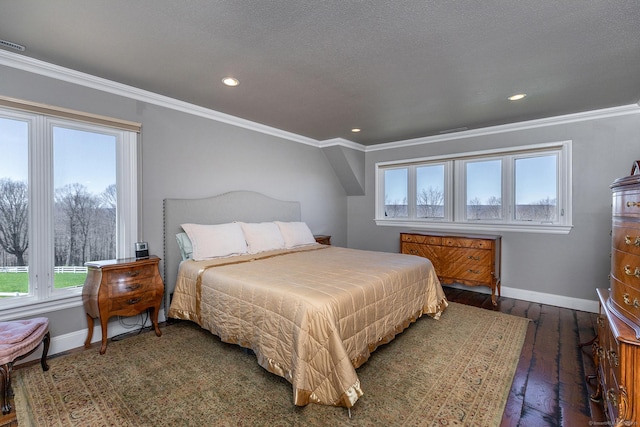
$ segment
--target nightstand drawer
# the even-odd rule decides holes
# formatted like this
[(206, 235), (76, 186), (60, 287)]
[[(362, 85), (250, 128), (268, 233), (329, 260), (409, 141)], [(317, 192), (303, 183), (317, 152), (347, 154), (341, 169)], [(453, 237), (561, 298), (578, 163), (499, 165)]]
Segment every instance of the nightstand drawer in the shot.
[(107, 270), (105, 273), (105, 282), (111, 284), (132, 283), (136, 281), (146, 280), (154, 276), (155, 272), (156, 266), (149, 264), (145, 265), (142, 265), (127, 269), (117, 269)]
[(138, 293), (133, 295), (123, 296), (109, 299), (109, 308), (111, 312), (118, 312), (130, 310), (136, 314), (140, 312), (140, 310), (156, 303), (157, 297), (155, 291), (150, 291), (148, 292)]

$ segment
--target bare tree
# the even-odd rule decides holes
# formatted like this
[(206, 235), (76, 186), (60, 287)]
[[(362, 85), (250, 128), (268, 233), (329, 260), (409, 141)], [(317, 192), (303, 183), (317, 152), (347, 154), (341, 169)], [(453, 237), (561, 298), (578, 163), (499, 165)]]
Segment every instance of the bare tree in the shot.
[(8, 178), (0, 179), (0, 246), (8, 253), (15, 256), (17, 265), (21, 266), (25, 265), (24, 255), (28, 248), (28, 188), (26, 183), (21, 181), (14, 181)]
[(98, 212), (97, 212), (94, 241), (95, 252), (98, 258), (105, 259), (115, 258), (116, 254), (116, 225), (117, 203), (117, 188), (114, 183), (105, 189), (101, 196), (102, 203)]
[(98, 204), (97, 198), (89, 193), (84, 185), (76, 183), (67, 185), (56, 190), (56, 202), (65, 215), (65, 219), (67, 231), (68, 243), (66, 250), (65, 265), (82, 265), (87, 259), (87, 250), (92, 221)]
[(547, 196), (547, 197), (537, 202), (538, 207), (536, 219), (542, 220), (544, 221), (548, 221), (555, 217), (556, 207), (556, 199), (553, 199)]
[(418, 195), (417, 200), (418, 217), (428, 218), (441, 217), (443, 213), (444, 201), (444, 192), (430, 185), (426, 190), (424, 187)]
[(501, 198), (495, 196), (491, 196), (487, 201), (487, 212), (490, 218), (494, 219), (498, 219), (502, 218), (502, 205)]
[(468, 219), (480, 219), (481, 217), (481, 213), (482, 207), (480, 199), (476, 197), (468, 201), (467, 206), (467, 211)]
[(389, 218), (407, 216), (407, 201), (406, 196), (401, 203), (397, 199), (394, 201), (392, 203), (388, 197), (385, 200), (385, 217), (391, 217)]

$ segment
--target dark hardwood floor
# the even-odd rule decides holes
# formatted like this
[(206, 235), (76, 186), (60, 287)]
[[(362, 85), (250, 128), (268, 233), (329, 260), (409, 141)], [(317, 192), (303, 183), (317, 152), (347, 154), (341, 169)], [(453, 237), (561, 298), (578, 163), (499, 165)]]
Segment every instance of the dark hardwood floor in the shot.
[(588, 426), (606, 422), (601, 403), (593, 403), (589, 397), (595, 389), (595, 379), (590, 383), (585, 382), (585, 376), (596, 373), (591, 353), (591, 345), (586, 345), (580, 348), (580, 344), (590, 342), (595, 336), (597, 314), (502, 297), (495, 308), (492, 304), (489, 295), (445, 286), (446, 297), (451, 301), (502, 312), (531, 319), (515, 376), (502, 421), (501, 427), (550, 426)]
[[(445, 286), (446, 297), (451, 301), (506, 313), (531, 319), (521, 356), (500, 427), (585, 426), (596, 425), (607, 422), (601, 404), (592, 402), (588, 397), (594, 390), (595, 382), (587, 383), (584, 377), (595, 373), (590, 344), (580, 348), (579, 344), (589, 342), (594, 338), (597, 314), (567, 309), (502, 297), (494, 308), (489, 295)], [(17, 425), (15, 412), (0, 417), (0, 427)]]

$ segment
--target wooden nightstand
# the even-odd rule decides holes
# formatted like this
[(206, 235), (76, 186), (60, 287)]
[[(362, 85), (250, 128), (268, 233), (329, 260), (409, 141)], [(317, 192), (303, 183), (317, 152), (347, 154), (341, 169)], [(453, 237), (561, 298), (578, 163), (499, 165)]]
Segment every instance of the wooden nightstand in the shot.
[(327, 235), (314, 235), (314, 237), (317, 243), (320, 243), (326, 245), (331, 245), (331, 236)]
[(100, 354), (105, 354), (107, 343), (107, 327), (109, 318), (116, 315), (125, 316), (131, 316), (139, 314), (145, 310), (150, 309), (150, 316), (157, 336), (161, 336), (161, 332), (158, 326), (158, 315), (164, 290), (163, 282), (159, 272), (158, 264), (160, 260), (156, 255), (148, 258), (140, 259), (133, 258), (88, 262), (84, 264), (89, 268), (83, 289), (83, 303), (85, 308), (88, 326), (88, 334), (85, 344), (85, 348), (90, 348), (94, 325), (94, 318), (98, 317), (101, 325), (102, 335)]

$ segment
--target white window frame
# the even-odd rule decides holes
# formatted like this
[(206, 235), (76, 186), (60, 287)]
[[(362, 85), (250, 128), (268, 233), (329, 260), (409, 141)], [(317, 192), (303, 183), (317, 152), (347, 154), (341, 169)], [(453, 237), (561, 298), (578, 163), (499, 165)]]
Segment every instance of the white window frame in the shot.
[[(484, 233), (503, 232), (518, 232), (568, 234), (572, 227), (572, 141), (561, 141), (501, 149), (470, 152), (451, 155), (375, 163), (375, 223), (380, 226), (392, 226), (418, 229), (439, 230), (451, 232), (480, 232)], [(557, 200), (558, 220), (552, 222), (544, 221), (536, 222), (516, 220), (511, 209), (515, 204), (515, 173), (513, 165), (516, 159), (546, 154), (557, 154)], [(502, 159), (502, 220), (466, 220), (466, 192), (465, 165), (468, 161)], [(415, 213), (416, 208), (415, 183), (415, 173), (410, 172), (421, 165), (446, 163), (445, 170), (445, 218), (416, 218)], [(409, 217), (389, 218), (384, 216), (384, 171), (390, 168), (409, 167), (409, 188), (408, 207)]]
[(8, 119), (26, 121), (29, 125), (28, 143), (29, 147), (28, 173), (29, 197), (29, 295), (13, 298), (0, 299), (0, 320), (37, 315), (48, 312), (82, 305), (82, 286), (55, 290), (53, 280), (54, 263), (53, 226), (53, 209), (54, 199), (53, 176), (53, 127), (57, 126), (111, 135), (116, 138), (116, 184), (117, 188), (116, 239), (116, 258), (125, 258), (133, 256), (134, 244), (138, 239), (138, 134), (133, 131), (27, 112), (0, 107), (0, 116)]

